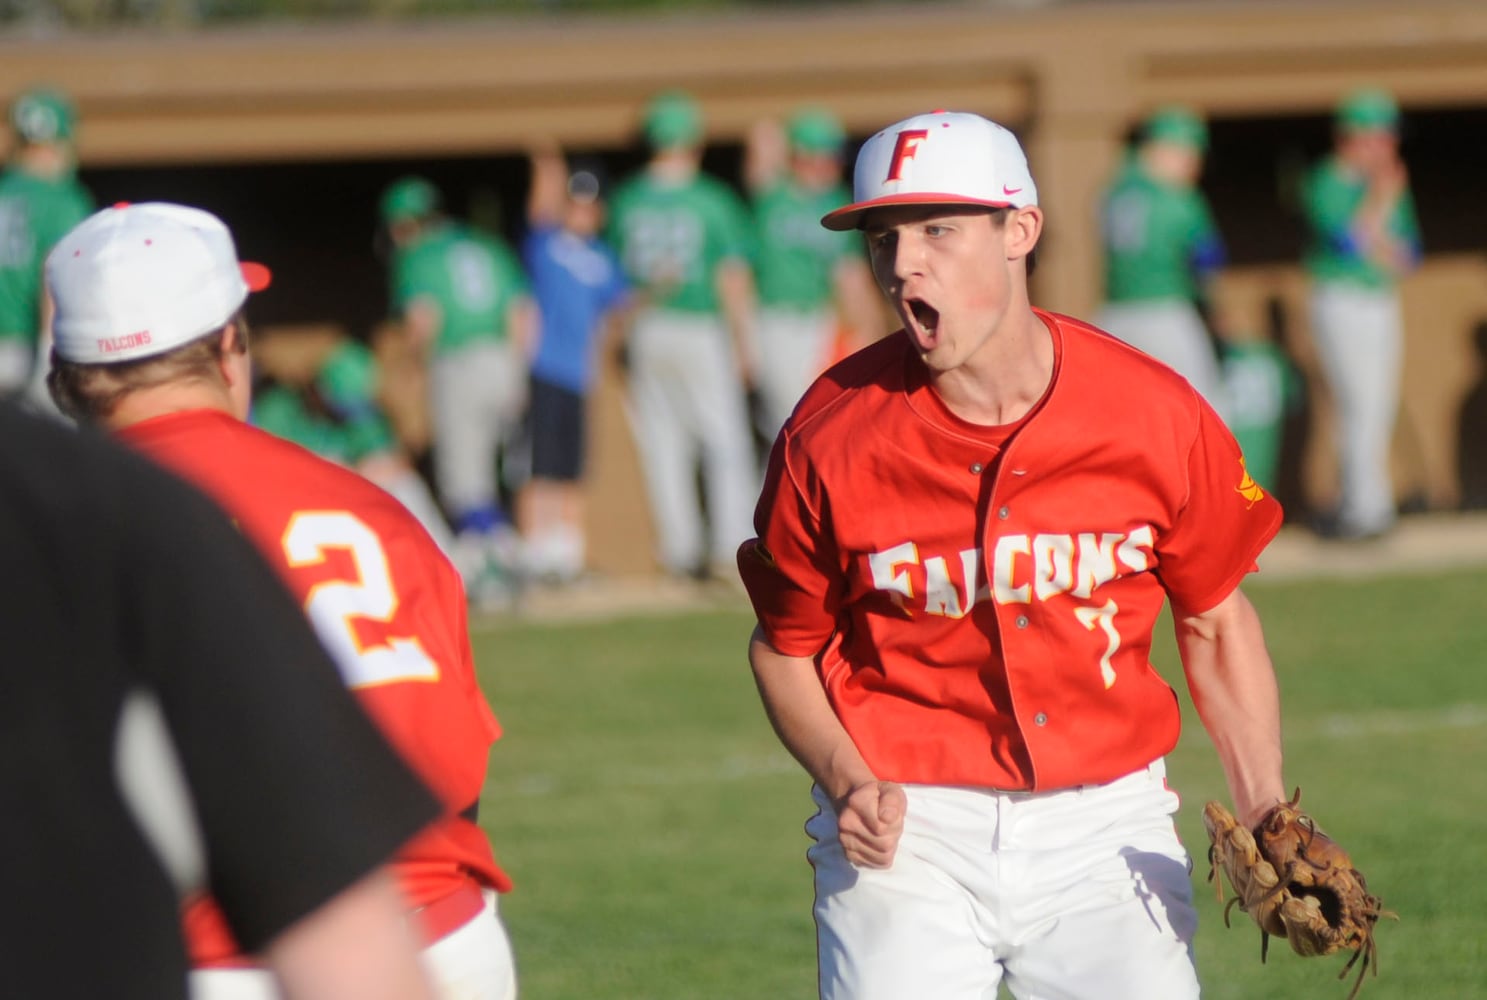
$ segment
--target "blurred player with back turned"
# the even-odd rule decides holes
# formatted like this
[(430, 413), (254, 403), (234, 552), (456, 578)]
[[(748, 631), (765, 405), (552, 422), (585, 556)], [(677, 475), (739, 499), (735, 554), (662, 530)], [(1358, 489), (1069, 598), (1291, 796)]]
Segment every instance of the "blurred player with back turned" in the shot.
[(510, 598), (521, 565), (520, 541), (501, 500), (496, 475), (497, 457), (516, 437), (527, 403), (527, 363), (535, 330), (535, 309), (517, 256), (501, 239), (445, 217), (439, 191), (424, 178), (406, 176), (388, 187), (381, 198), (381, 215), (393, 245), (392, 302), (413, 342), (427, 355), (433, 436), (434, 477), (439, 497), (454, 524), (460, 562), (477, 605), (498, 605)]
[(1011, 131), (971, 113), (933, 112), (895, 123), (869, 139), (856, 160), (853, 203), (824, 217), (828, 228), (864, 231), (875, 276), (904, 328), (831, 368), (810, 388), (777, 441), (756, 516), (757, 537), (740, 548), (739, 565), (759, 619), (749, 655), (765, 708), (780, 738), (815, 781), (812, 839), (820, 992), (823, 998), (985, 1000), (1004, 983), (1014, 996), (1128, 1000), (1198, 997), (1189, 860), (1173, 826), (1179, 799), (1165, 784), (1164, 756), (1178, 741), (1178, 698), (1148, 662), (1157, 615), (1169, 599), (1188, 688), (1217, 749), (1240, 820), (1252, 824), (1283, 799), (1277, 686), (1256, 613), (1238, 586), (1282, 521), (1278, 503), (1249, 480), (1236, 443), (1203, 397), (1170, 369), (1085, 323), (1030, 306), (1027, 273), (1044, 217), (1022, 149)]
[(210, 883), (237, 935), (250, 942), (295, 1000), (423, 1000), (430, 997), (396, 886), (380, 866), (393, 851), (439, 815), (439, 805), (388, 746), (355, 702), (279, 579), (217, 507), (175, 478), (112, 442), (33, 416), (0, 399), (0, 625), (9, 637), (0, 687), (0, 854), (0, 965), (8, 1000), (68, 997), (120, 1000), (186, 1000), (188, 975), (178, 895)]
[[(239, 263), (229, 230), (212, 214), (175, 204), (148, 203), (104, 209), (67, 234), (48, 259), (46, 279), (57, 308), (51, 389), (66, 413), (111, 429), (131, 446), (199, 486), (222, 504), (290, 586), (350, 687), (392, 742), (442, 800), (444, 818), (401, 850), (392, 865), (424, 945), (424, 961), (443, 997), (509, 1000), (516, 992), (508, 940), (496, 913), (496, 893), (511, 887), (475, 817), (498, 725), (478, 687), (468, 636), (463, 588), (456, 570), (402, 505), (360, 476), (243, 422), (249, 408), (250, 372), (244, 304), (250, 290), (266, 287), (269, 274), (259, 265)], [(197, 1000), (274, 996), (271, 981), (238, 948), (212, 900), (201, 897), (186, 912)]]
[(78, 118), (71, 99), (56, 89), (38, 87), (16, 96), (8, 112), (13, 145), (11, 160), (0, 174), (0, 397), (26, 395), (29, 403), (50, 409), (44, 386), (51, 308), (43, 287), (42, 270), (46, 255), (59, 238), (92, 211), (93, 198), (77, 179), (73, 140)]
[[(700, 108), (688, 94), (667, 91), (650, 100), (644, 115), (644, 132), (653, 154), (644, 170), (620, 184), (611, 200), (609, 236), (638, 298), (628, 342), (629, 385), (635, 433), (647, 482), (662, 567), (677, 577), (718, 571), (732, 576), (731, 554), (749, 533), (748, 510), (759, 479), (748, 424), (744, 384), (752, 378), (753, 283), (749, 263), (750, 234), (746, 207), (733, 189), (701, 171), (703, 121)], [(697, 497), (697, 468), (700, 460), (707, 508), (707, 535)]]
[(1212, 278), (1227, 256), (1207, 201), (1197, 185), (1208, 143), (1207, 124), (1190, 110), (1175, 106), (1161, 109), (1146, 119), (1138, 145), (1128, 156), (1102, 197), (1101, 230), (1105, 264), (1105, 301), (1095, 324), (1167, 364), (1186, 377), (1211, 405), (1219, 406), (1222, 385), (1216, 348), (1198, 304), (1212, 308)]
[(882, 309), (859, 241), (850, 234), (828, 231), (819, 225), (819, 217), (848, 198), (840, 177), (845, 134), (836, 117), (822, 108), (801, 108), (786, 123), (782, 142), (771, 141), (774, 122), (763, 122), (751, 133), (749, 178), (756, 230), (756, 267), (760, 312), (756, 328), (757, 386), (763, 407), (763, 429), (771, 442), (810, 383), (834, 360), (882, 336)]

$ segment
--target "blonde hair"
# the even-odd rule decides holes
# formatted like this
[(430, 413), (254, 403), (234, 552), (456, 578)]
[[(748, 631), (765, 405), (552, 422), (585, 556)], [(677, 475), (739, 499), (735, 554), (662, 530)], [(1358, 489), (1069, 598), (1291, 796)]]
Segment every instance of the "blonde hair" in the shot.
[(134, 392), (182, 381), (214, 382), (221, 379), (219, 364), (224, 355), (223, 333), (230, 328), (235, 331), (225, 350), (244, 354), (248, 348), (248, 327), (241, 311), (220, 327), (172, 350), (150, 357), (113, 363), (83, 363), (67, 361), (52, 351), (52, 366), (47, 378), (48, 391), (60, 409), (70, 417), (83, 422), (96, 422), (109, 417), (125, 397)]

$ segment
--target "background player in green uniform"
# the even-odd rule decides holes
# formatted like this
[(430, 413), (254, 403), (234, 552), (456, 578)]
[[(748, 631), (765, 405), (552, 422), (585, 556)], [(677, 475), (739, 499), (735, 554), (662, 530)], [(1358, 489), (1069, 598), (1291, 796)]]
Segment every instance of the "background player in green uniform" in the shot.
[(752, 191), (757, 246), (755, 264), (760, 311), (756, 327), (756, 387), (762, 399), (761, 429), (771, 441), (813, 379), (841, 354), (865, 345), (883, 334), (883, 315), (861, 244), (854, 234), (827, 230), (820, 225), (820, 218), (849, 199), (841, 178), (844, 131), (835, 117), (825, 110), (806, 108), (791, 116), (782, 137), (772, 121), (759, 124), (751, 135), (747, 181)]
[(1177, 370), (1212, 404), (1218, 405), (1220, 390), (1218, 361), (1207, 327), (1195, 304), (1206, 295), (1208, 279), (1224, 263), (1225, 249), (1204, 195), (1196, 186), (1207, 145), (1206, 123), (1186, 109), (1171, 107), (1158, 110), (1145, 123), (1140, 144), (1124, 162), (1102, 198), (1101, 230), (1105, 261), (1105, 304), (1094, 322), (1099, 326)]
[(0, 397), (24, 394), (31, 405), (54, 411), (44, 386), (51, 310), (40, 281), (44, 259), (57, 240), (92, 211), (93, 198), (77, 180), (72, 142), (77, 117), (71, 101), (59, 91), (39, 87), (19, 95), (10, 105), (9, 118), (14, 143), (12, 159), (0, 175)]
[(448, 219), (442, 214), (440, 193), (425, 179), (409, 176), (389, 186), (382, 199), (382, 216), (393, 244), (392, 301), (412, 339), (429, 351), (429, 389), (434, 442), (434, 476), (439, 496), (455, 528), (460, 558), (456, 560), (468, 581), (478, 577), (477, 565), (484, 566), (485, 584), (470, 587), (475, 602), (497, 604), (506, 598), (522, 561), (518, 536), (500, 502), (496, 479), (497, 453), (515, 438), (526, 406), (526, 363), (534, 336), (536, 315), (525, 276), (513, 251), (498, 238)]
[(1303, 185), (1303, 208), (1311, 235), (1303, 262), (1312, 281), (1311, 324), (1322, 372), (1329, 385), (1336, 416), (1336, 435), (1341, 476), (1339, 503), (1334, 516), (1324, 519), (1322, 533), (1344, 538), (1366, 538), (1384, 533), (1395, 523), (1396, 509), (1389, 467), (1390, 442), (1398, 407), (1404, 326), (1395, 282), (1418, 263), (1421, 250), (1419, 227), (1398, 145), (1399, 111), (1391, 96), (1375, 89), (1356, 92), (1341, 103), (1336, 114), (1333, 152), (1314, 167)]
[[(758, 487), (743, 386), (752, 373), (751, 331), (754, 293), (749, 260), (751, 236), (746, 207), (732, 188), (700, 171), (703, 125), (699, 106), (686, 94), (667, 92), (649, 102), (643, 127), (654, 156), (641, 172), (623, 182), (611, 200), (609, 236), (639, 300), (628, 342), (630, 396), (635, 432), (648, 486), (662, 566), (675, 575), (716, 572), (733, 576), (732, 555), (751, 530), (751, 505)], [(710, 540), (705, 540), (696, 487), (696, 467), (701, 458)]]

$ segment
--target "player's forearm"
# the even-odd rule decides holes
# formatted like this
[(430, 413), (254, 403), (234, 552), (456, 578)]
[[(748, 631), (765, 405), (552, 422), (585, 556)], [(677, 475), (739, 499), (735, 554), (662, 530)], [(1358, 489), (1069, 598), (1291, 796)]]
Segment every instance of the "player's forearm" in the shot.
[(773, 649), (757, 629), (749, 647), (749, 658), (766, 713), (782, 743), (832, 801), (841, 801), (852, 789), (877, 780), (830, 706), (810, 658), (788, 656)]
[(1235, 806), (1235, 813), (1245, 824), (1251, 824), (1273, 803), (1284, 800), (1278, 688), (1257, 612), (1238, 589), (1215, 608), (1202, 614), (1176, 616), (1176, 637), (1194, 704), (1216, 748)]
[(754, 368), (754, 350), (753, 327), (755, 308), (755, 294), (752, 275), (747, 265), (741, 261), (729, 261), (719, 266), (716, 278), (716, 288), (724, 319), (733, 341), (741, 376), (747, 382), (752, 380)]
[(528, 296), (520, 296), (508, 309), (507, 320), (512, 339), (523, 359), (529, 360), (536, 354), (539, 322), (535, 301)]

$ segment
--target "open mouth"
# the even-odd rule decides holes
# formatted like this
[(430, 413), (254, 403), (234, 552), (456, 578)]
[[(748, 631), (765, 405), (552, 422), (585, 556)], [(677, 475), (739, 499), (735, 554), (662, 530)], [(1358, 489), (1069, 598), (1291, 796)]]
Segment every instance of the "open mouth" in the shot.
[(937, 328), (940, 316), (938, 310), (924, 301), (916, 299), (908, 299), (905, 304), (912, 315), (917, 326), (927, 334), (933, 335)]

